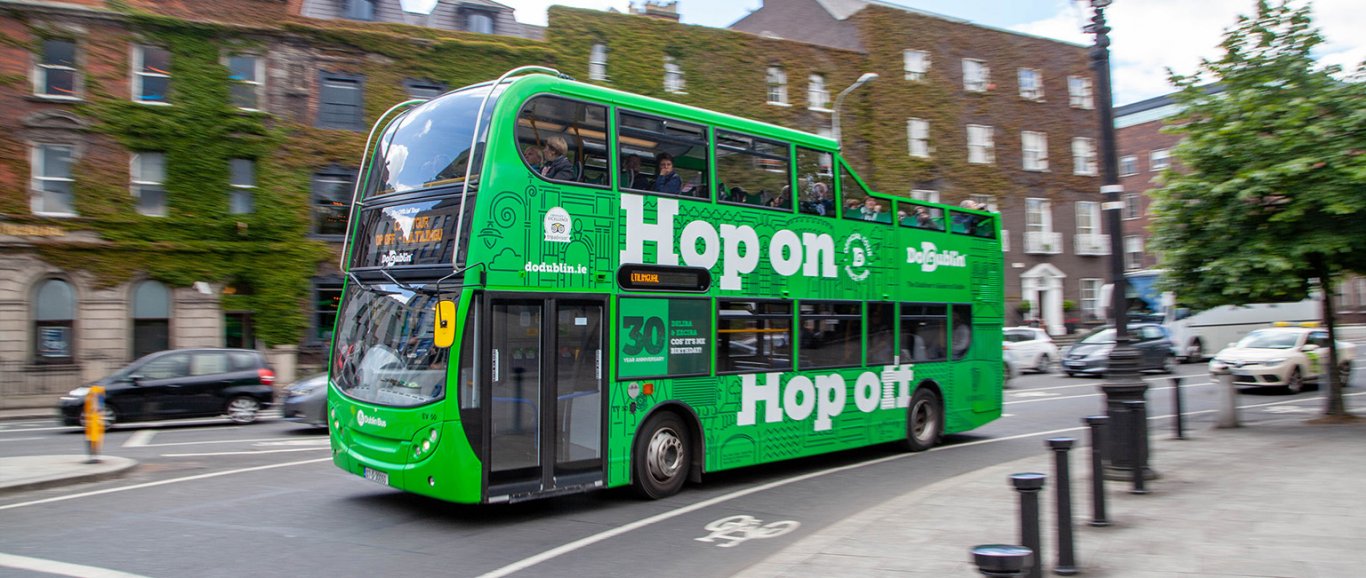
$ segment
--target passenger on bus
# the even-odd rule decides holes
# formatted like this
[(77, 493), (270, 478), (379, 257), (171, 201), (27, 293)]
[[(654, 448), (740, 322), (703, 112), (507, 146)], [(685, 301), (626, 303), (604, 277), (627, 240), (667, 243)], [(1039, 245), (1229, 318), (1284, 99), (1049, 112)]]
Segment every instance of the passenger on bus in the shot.
[(654, 183), (653, 190), (657, 192), (675, 194), (679, 194), (682, 189), (682, 183), (681, 179), (674, 170), (673, 156), (666, 152), (661, 152), (656, 155), (656, 159), (658, 170)]
[(650, 190), (651, 186), (649, 176), (645, 173), (641, 171), (641, 161), (640, 157), (632, 155), (626, 155), (622, 161), (622, 168), (619, 187), (640, 190)]
[(523, 156), (532, 169), (538, 173), (540, 172), (544, 161), (543, 151), (541, 147), (533, 144), (534, 145), (527, 145), (523, 150)]
[(575, 170), (573, 165), (566, 155), (568, 148), (567, 144), (563, 137), (553, 136), (546, 139), (545, 154), (545, 162), (540, 173), (547, 178), (553, 180), (571, 181), (575, 179)]

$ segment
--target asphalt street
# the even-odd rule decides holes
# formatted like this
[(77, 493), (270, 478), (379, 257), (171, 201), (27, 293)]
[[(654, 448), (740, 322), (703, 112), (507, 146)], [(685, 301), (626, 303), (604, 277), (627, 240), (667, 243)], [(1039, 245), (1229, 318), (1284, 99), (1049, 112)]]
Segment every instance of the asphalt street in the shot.
[[(1082, 417), (1104, 412), (1099, 380), (1047, 375), (1022, 375), (1006, 392), (1005, 417), (969, 434), (953, 436), (933, 451), (913, 455), (878, 447), (717, 474), (671, 498), (647, 503), (620, 489), (512, 505), (460, 506), (404, 494), (339, 471), (330, 464), (326, 432), (268, 416), (260, 423), (237, 427), (222, 419), (120, 426), (109, 434), (105, 453), (138, 460), (142, 464), (123, 479), (0, 495), (0, 574), (17, 576), (86, 575), (102, 569), (138, 576), (387, 576), (432, 573), (449, 576), (537, 576), (588, 575), (724, 576), (738, 572), (846, 517), (908, 492), (977, 469), (1046, 452), (1043, 439), (1059, 436), (1086, 437)], [(84, 441), (77, 428), (61, 427), (55, 420), (0, 421), (0, 457), (81, 453)], [(1218, 394), (1203, 364), (1180, 366), (1188, 429), (1211, 428)], [(1322, 394), (1314, 390), (1298, 394), (1252, 390), (1240, 395), (1241, 411), (1312, 416), (1322, 411)], [(1171, 436), (1171, 376), (1146, 375), (1152, 436)], [(1364, 380), (1356, 371), (1348, 408), (1361, 404)], [(924, 519), (925, 531), (934, 531), (935, 520)], [(1160, 470), (1162, 455), (1156, 454), (1152, 464)]]

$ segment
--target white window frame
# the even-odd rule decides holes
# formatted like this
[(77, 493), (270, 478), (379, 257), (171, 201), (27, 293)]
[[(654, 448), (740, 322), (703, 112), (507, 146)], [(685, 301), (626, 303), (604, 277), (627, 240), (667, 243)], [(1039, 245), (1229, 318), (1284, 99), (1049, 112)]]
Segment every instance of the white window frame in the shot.
[(1092, 319), (1097, 318), (1099, 309), (1099, 295), (1103, 280), (1098, 278), (1082, 278), (1080, 281), (1080, 294), (1081, 300), (1080, 304), (1082, 313)]
[(940, 203), (940, 192), (936, 190), (922, 189), (911, 189), (911, 198), (914, 200), (935, 203)]
[(1124, 207), (1122, 215), (1124, 220), (1134, 220), (1142, 217), (1141, 208), (1141, 201), (1139, 197), (1139, 193), (1130, 192), (1124, 194), (1123, 200), (1124, 202)]
[(1138, 173), (1137, 164), (1137, 157), (1134, 155), (1127, 155), (1119, 158), (1119, 176), (1130, 176)]
[(1051, 201), (1045, 198), (1035, 198), (1031, 197), (1026, 199), (1026, 233), (1034, 232), (1039, 233), (1053, 233), (1051, 215)]
[[(255, 193), (257, 188), (256, 169), (256, 159), (234, 158), (229, 160), (230, 166), (229, 174), (230, 182), (229, 214), (250, 214), (255, 212)], [(238, 183), (232, 181), (233, 175), (231, 169), (231, 163), (234, 161), (245, 161), (250, 163), (251, 177), (251, 183)], [(251, 209), (247, 211), (236, 211), (234, 208), (233, 197), (245, 194)]]
[[(83, 78), (78, 67), (80, 63), (80, 45), (77, 41), (58, 38), (48, 38), (43, 41), (51, 40), (69, 42), (73, 45), (73, 57), (76, 61), (77, 66), (69, 66), (57, 64), (47, 64), (43, 62), (45, 55), (41, 49), (34, 57), (32, 72), (34, 95), (44, 99), (54, 100), (75, 101), (83, 100)], [(73, 94), (69, 95), (46, 93), (47, 75), (49, 70), (61, 70), (72, 71), (72, 88)]]
[(1141, 269), (1143, 262), (1143, 237), (1138, 235), (1130, 235), (1124, 237), (1124, 256), (1125, 268), (1128, 270)]
[(664, 90), (669, 93), (676, 94), (687, 94), (686, 89), (686, 83), (682, 67), (678, 64), (676, 59), (672, 56), (666, 55), (664, 58)]
[(990, 70), (987, 64), (984, 60), (968, 58), (963, 58), (962, 62), (964, 90), (970, 92), (986, 92), (990, 87)]
[(1073, 75), (1068, 77), (1069, 99), (1069, 107), (1088, 110), (1094, 109), (1094, 101), (1092, 83), (1091, 79), (1086, 77)]
[(911, 157), (922, 158), (929, 158), (931, 151), (929, 140), (929, 121), (921, 118), (907, 118), (908, 153)]
[(1073, 137), (1072, 142), (1072, 148), (1074, 164), (1074, 175), (1096, 176), (1098, 172), (1097, 153), (1095, 139), (1084, 137)]
[[(226, 53), (222, 58), (221, 62), (226, 68), (229, 64), (229, 59), (234, 57), (254, 59), (254, 72), (255, 80), (251, 81), (238, 80), (233, 82), (254, 87), (256, 98), (256, 107), (236, 107), (240, 110), (252, 112), (258, 112), (264, 110), (263, 103), (265, 96), (265, 58), (259, 54), (238, 52), (239, 53)], [(231, 99), (231, 92), (228, 97)]]
[(1019, 93), (1021, 98), (1033, 101), (1043, 101), (1044, 97), (1043, 73), (1038, 69), (1027, 68), (1018, 68)]
[(32, 194), (30, 202), (31, 211), (34, 215), (49, 217), (79, 217), (74, 208), (74, 189), (70, 195), (69, 204), (73, 206), (69, 212), (45, 210), (47, 189), (43, 184), (51, 182), (61, 182), (68, 183), (74, 188), (74, 176), (60, 177), (46, 175), (43, 171), (46, 166), (46, 159), (47, 149), (54, 148), (62, 148), (67, 149), (70, 163), (74, 165), (76, 158), (76, 147), (68, 144), (48, 143), (34, 143), (30, 150), (31, 176), (31, 184)]
[(590, 49), (589, 62), (589, 79), (595, 81), (608, 81), (608, 59), (607, 46), (602, 43), (594, 43)]
[(968, 146), (968, 163), (973, 164), (994, 164), (994, 126), (970, 124), (967, 126)]
[[(133, 101), (143, 104), (161, 106), (171, 106), (169, 99), (171, 83), (174, 79), (172, 74), (142, 72), (146, 49), (157, 49), (166, 51), (171, 59), (175, 58), (168, 49), (159, 46), (136, 44), (132, 50), (132, 75), (131, 82), (132, 92), (131, 96)], [(143, 78), (168, 78), (167, 93), (164, 100), (142, 100)]]
[(1101, 230), (1100, 223), (1101, 214), (1099, 204), (1093, 201), (1077, 201), (1075, 205), (1076, 213), (1076, 235), (1099, 235)]
[(910, 49), (903, 50), (903, 60), (904, 78), (908, 81), (919, 81), (923, 80), (930, 67), (931, 63), (930, 55), (927, 51)]
[(774, 65), (769, 65), (766, 71), (767, 97), (767, 104), (786, 107), (790, 105), (788, 101), (788, 87), (786, 71), (782, 66)]
[(1170, 149), (1157, 149), (1150, 152), (1150, 166), (1149, 170), (1152, 172), (1159, 172), (1170, 167)]
[(983, 194), (971, 194), (968, 198), (981, 206), (985, 206), (987, 211), (992, 212), (999, 212), (995, 196)]
[(1048, 171), (1048, 158), (1047, 133), (1039, 131), (1022, 131), (1022, 168), (1027, 171), (1043, 172)]
[[(157, 212), (143, 212), (140, 208), (136, 208), (137, 212), (145, 216), (164, 217), (168, 214), (168, 202), (164, 179), (166, 174), (166, 156), (164, 151), (141, 151), (132, 153), (130, 161), (130, 191), (137, 205), (141, 200), (141, 187), (154, 186), (161, 188), (163, 195), (162, 204)], [(161, 158), (162, 180), (158, 181), (143, 179), (143, 172), (142, 162), (147, 155), (157, 155)]]
[(816, 111), (826, 112), (830, 112), (830, 97), (828, 89), (826, 86), (826, 79), (824, 74), (816, 73), (811, 73), (808, 78), (808, 109)]

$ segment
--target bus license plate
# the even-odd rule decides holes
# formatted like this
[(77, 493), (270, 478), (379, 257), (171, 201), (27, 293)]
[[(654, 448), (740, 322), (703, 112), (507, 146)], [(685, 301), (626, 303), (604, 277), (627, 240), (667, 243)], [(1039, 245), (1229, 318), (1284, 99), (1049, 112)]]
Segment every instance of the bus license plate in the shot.
[(363, 476), (368, 480), (387, 486), (389, 485), (388, 478), (388, 473), (372, 469), (368, 467), (363, 467)]

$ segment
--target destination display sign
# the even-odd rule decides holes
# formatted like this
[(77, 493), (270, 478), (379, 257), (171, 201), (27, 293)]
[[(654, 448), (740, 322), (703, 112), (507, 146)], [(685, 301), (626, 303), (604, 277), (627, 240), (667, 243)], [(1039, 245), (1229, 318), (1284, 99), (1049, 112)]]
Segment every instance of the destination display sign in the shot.
[(661, 266), (653, 265), (627, 264), (621, 266), (617, 276), (619, 285), (622, 289), (636, 291), (659, 291), (700, 292), (708, 290), (711, 283), (709, 270), (698, 267)]
[(459, 204), (458, 197), (365, 209), (360, 220), (360, 229), (353, 252), (352, 266), (356, 268), (387, 268), (417, 266), (450, 265)]

